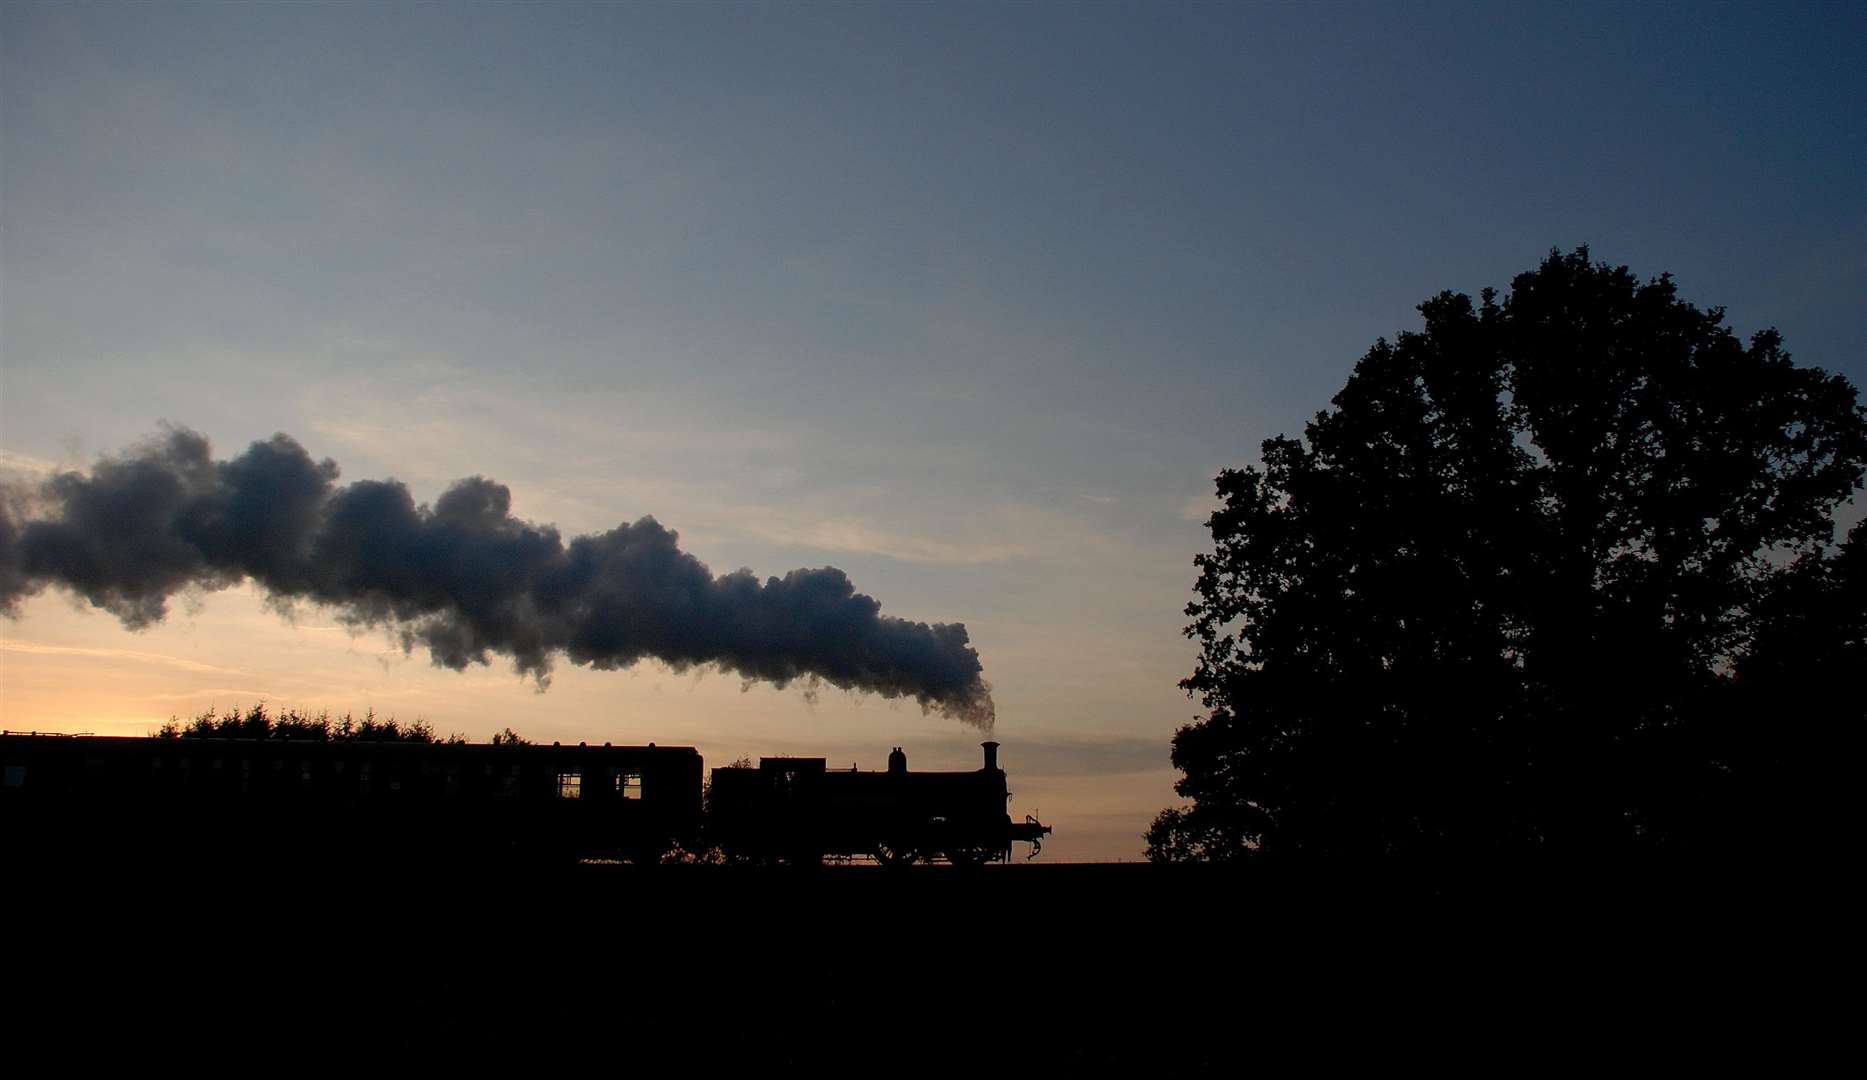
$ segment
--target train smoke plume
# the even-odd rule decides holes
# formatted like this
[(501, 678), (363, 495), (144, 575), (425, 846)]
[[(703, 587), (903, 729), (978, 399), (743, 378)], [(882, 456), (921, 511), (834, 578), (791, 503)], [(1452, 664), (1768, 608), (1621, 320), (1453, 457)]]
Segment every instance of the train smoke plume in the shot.
[(215, 461), (206, 437), (173, 427), (130, 454), (100, 460), (88, 475), (69, 471), (0, 498), (0, 612), (16, 617), (20, 600), (49, 586), (65, 589), (112, 613), (130, 630), (163, 620), (171, 595), (190, 586), (216, 590), (251, 579), (281, 608), (300, 600), (330, 606), (349, 625), (391, 627), (407, 650), (424, 645), (436, 664), (459, 670), (502, 653), (543, 688), (557, 656), (598, 669), (622, 668), (649, 657), (681, 670), (705, 664), (781, 686), (797, 680), (903, 698), (990, 731), (993, 701), (963, 624), (922, 624), (887, 615), (837, 568), (801, 569), (762, 582), (746, 569), (716, 577), (652, 517), (565, 542), (555, 528), (512, 517), (509, 488), (481, 476), (457, 481), (431, 506), (417, 504), (403, 483), (365, 480), (338, 487), (336, 463), (314, 460), (296, 441), (281, 433), (229, 460)]

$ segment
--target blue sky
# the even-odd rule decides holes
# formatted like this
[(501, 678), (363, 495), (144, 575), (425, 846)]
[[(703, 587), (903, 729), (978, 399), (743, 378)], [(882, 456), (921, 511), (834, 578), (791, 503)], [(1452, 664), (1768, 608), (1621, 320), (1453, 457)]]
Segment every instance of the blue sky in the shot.
[[(1867, 381), (1867, 79), (1858, 58), (1867, 16), (1859, 5), (228, 5), (6, 5), (0, 8), (0, 456), (15, 474), (85, 465), (174, 421), (207, 433), (223, 456), (283, 430), (357, 479), (396, 476), (430, 500), (453, 478), (481, 473), (512, 485), (516, 513), (580, 534), (653, 513), (716, 571), (838, 565), (894, 615), (967, 623), (995, 687), (1017, 807), (1056, 818), (1064, 857), (1137, 858), (1147, 818), (1173, 800), (1166, 740), (1196, 709), (1173, 685), (1192, 668), (1181, 628), (1211, 475), (1323, 408), (1371, 341), (1417, 324), (1414, 305), (1441, 289), (1502, 287), (1556, 246), (1676, 279), (1687, 300), (1724, 307), (1740, 335), (1774, 324), (1799, 360)], [(4, 725), (140, 732), (174, 713), (253, 700), (424, 716), (446, 731), (695, 742), (711, 760), (803, 751), (878, 767), (889, 746), (908, 744), (916, 767), (973, 761), (972, 734), (911, 707), (660, 673), (567, 672), (541, 697), (503, 668), (457, 676), (305, 612), (286, 623), (241, 591), (197, 598), (141, 635), (51, 595), (0, 629)]]

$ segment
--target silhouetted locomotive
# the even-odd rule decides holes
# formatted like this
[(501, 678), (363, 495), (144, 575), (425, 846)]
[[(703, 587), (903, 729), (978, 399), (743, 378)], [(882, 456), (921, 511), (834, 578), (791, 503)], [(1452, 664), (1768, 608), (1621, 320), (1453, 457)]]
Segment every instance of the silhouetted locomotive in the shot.
[[(702, 759), (693, 747), (433, 743), (271, 738), (135, 738), (6, 733), (0, 736), (0, 856), (124, 858), (236, 853), (244, 858), (517, 859), (547, 861), (606, 858), (653, 864), (675, 849), (695, 851), (710, 840), (702, 818)], [(908, 774), (898, 750), (887, 774), (825, 773), (822, 759), (766, 758), (760, 769), (715, 769), (713, 834), (731, 853), (794, 862), (860, 854), (895, 863), (939, 855), (962, 865), (1004, 856), (1015, 838), (1035, 843), (1048, 830), (1032, 822), (1013, 827), (1005, 813), (1005, 783), (988, 742), (986, 767), (976, 773)]]
[(808, 864), (830, 857), (869, 858), (890, 866), (939, 859), (965, 866), (1009, 858), (1013, 841), (1029, 842), (1035, 857), (1049, 828), (1030, 818), (1014, 824), (1005, 809), (1009, 794), (1004, 773), (997, 765), (998, 742), (986, 741), (982, 768), (972, 772), (908, 772), (905, 754), (898, 746), (890, 753), (887, 772), (828, 770), (823, 758), (767, 757), (755, 768), (717, 768), (712, 771), (708, 815), (712, 838), (728, 856)]

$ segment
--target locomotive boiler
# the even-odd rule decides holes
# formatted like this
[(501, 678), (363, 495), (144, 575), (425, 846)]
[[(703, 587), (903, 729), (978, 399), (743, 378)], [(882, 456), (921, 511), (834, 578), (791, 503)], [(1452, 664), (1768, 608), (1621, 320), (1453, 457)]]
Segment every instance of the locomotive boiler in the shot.
[(942, 860), (961, 867), (1009, 859), (1013, 842), (1029, 843), (1034, 858), (1050, 829), (1030, 817), (1014, 824), (1005, 808), (1011, 793), (997, 761), (998, 742), (986, 741), (981, 769), (968, 772), (909, 772), (905, 753), (898, 746), (889, 754), (887, 771), (831, 770), (823, 758), (765, 757), (757, 767), (718, 767), (711, 772), (708, 818), (713, 840), (728, 857), (809, 865), (828, 858), (871, 858), (887, 866)]

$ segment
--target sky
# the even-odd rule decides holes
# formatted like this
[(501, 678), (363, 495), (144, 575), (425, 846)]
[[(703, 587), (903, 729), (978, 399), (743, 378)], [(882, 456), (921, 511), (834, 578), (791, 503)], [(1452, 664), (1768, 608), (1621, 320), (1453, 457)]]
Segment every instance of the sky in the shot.
[[(1178, 688), (1196, 655), (1182, 633), (1214, 475), (1322, 410), (1375, 338), (1419, 326), (1415, 305), (1445, 288), (1475, 294), (1578, 244), (1645, 277), (1670, 271), (1687, 301), (1722, 308), (1740, 336), (1774, 325), (1797, 360), (1867, 383), (1866, 9), (1859, 5), (373, 4), (0, 3), (0, 468), (16, 483), (91, 465), (179, 425), (206, 435), (221, 459), (282, 431), (353, 480), (395, 478), (430, 502), (458, 478), (485, 475), (511, 487), (513, 514), (579, 536), (652, 515), (715, 573), (837, 566), (889, 616), (966, 626), (993, 689), (1014, 818), (1032, 812), (1056, 829), (1044, 859), (1138, 859), (1153, 814), (1176, 803), (1168, 742), (1199, 710)], [(247, 705), (392, 715), (482, 740), (508, 726), (535, 740), (691, 743), (713, 763), (793, 753), (878, 769), (902, 745), (913, 769), (977, 767), (979, 731), (909, 702), (644, 663), (622, 672), (559, 665), (545, 693), (501, 661), (457, 673), (311, 604), (281, 615), (251, 584), (179, 597), (163, 622), (135, 631), (61, 592), (41, 593), (0, 626), (0, 726), (142, 735), (171, 717)]]

